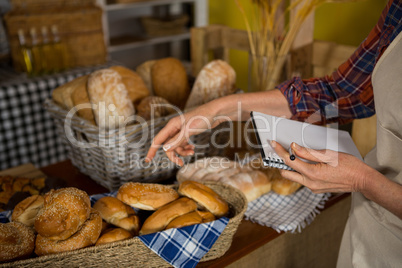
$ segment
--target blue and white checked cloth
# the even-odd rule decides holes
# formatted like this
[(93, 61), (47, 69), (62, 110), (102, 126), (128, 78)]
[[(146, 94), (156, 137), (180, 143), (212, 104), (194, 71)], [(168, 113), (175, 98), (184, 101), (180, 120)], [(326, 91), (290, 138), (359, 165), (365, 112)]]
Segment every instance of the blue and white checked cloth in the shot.
[[(224, 217), (217, 220), (207, 223), (184, 227), (179, 229), (173, 228), (160, 232), (137, 237), (149, 248), (174, 267), (192, 268), (196, 266), (200, 260), (210, 249), (222, 233), (229, 221), (229, 219)], [(10, 222), (12, 211), (0, 212), (0, 222), (5, 223)], [(115, 196), (117, 192), (112, 192), (110, 193), (94, 195), (90, 197), (92, 206), (99, 198), (106, 196)]]
[(323, 208), (325, 201), (327, 201), (330, 194), (315, 194), (306, 187), (303, 187), (292, 195), (286, 196), (280, 195), (273, 192), (272, 191), (249, 203), (248, 208), (245, 214), (246, 219), (274, 229), (278, 232), (282, 231), (287, 232), (299, 232), (314, 220), (315, 216), (319, 213), (318, 209)]

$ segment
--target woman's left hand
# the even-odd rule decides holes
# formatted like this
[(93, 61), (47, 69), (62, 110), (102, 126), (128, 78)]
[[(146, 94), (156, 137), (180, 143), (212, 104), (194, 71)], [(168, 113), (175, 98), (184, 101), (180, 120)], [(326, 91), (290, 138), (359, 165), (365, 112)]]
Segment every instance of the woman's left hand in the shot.
[[(290, 160), (290, 154), (278, 143), (272, 140), (271, 144), (277, 153), (286, 162), (284, 163), (298, 172), (285, 170), (281, 170), (281, 173), (284, 178), (297, 182), (311, 189), (314, 193), (335, 192), (355, 192), (360, 191), (365, 188), (366, 175), (370, 174), (372, 168), (354, 156), (349, 154), (328, 150), (315, 150), (299, 146), (295, 143), (290, 144), (297, 158), (294, 161)], [(316, 163), (307, 163), (297, 157), (306, 159)]]

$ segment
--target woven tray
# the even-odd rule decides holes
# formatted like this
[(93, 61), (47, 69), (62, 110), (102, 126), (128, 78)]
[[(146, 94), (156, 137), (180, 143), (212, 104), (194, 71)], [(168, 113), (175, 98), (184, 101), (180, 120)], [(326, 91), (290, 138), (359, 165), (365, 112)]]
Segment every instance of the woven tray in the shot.
[[(25, 260), (2, 264), (0, 267), (96, 267), (107, 267), (111, 266), (128, 267), (169, 267), (171, 266), (142, 243), (138, 237), (126, 240), (103, 245), (95, 246), (73, 251), (51, 255), (43, 256)], [(225, 229), (210, 250), (201, 260), (201, 262), (215, 259), (224, 255), (229, 248), (232, 242), (233, 236), (236, 232), (239, 225), (247, 208), (247, 201), (243, 193), (236, 189), (230, 186), (217, 183), (204, 183), (218, 193), (229, 203), (230, 211), (229, 222)]]
[[(177, 169), (176, 165), (168, 159), (162, 148), (159, 149), (151, 164), (144, 163), (144, 160), (154, 137), (166, 124), (174, 115), (158, 118), (152, 121), (148, 121), (149, 124), (143, 126), (139, 124), (127, 126), (124, 132), (119, 129), (107, 131), (101, 131), (98, 127), (91, 124), (87, 121), (77, 116), (71, 117), (71, 128), (64, 125), (68, 112), (49, 99), (45, 103), (45, 107), (53, 118), (59, 135), (67, 149), (69, 158), (72, 162), (74, 166), (78, 167), (81, 172), (89, 176), (94, 180), (111, 191), (115, 191), (123, 184), (130, 181), (145, 182), (158, 182), (173, 177)], [(205, 132), (190, 138), (196, 148), (194, 156), (185, 158), (185, 162), (192, 161), (195, 157), (199, 158), (211, 155), (219, 155), (221, 149), (215, 147), (210, 145), (211, 132)], [(71, 139), (75, 139), (79, 144), (86, 146), (83, 148), (70, 142)]]

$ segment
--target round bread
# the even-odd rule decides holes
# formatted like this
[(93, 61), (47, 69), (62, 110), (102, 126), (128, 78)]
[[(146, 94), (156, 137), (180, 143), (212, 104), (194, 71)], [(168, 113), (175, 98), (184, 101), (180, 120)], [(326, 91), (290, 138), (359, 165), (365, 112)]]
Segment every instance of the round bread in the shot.
[(157, 60), (148, 60), (140, 65), (136, 68), (136, 72), (140, 75), (151, 94), (152, 95), (154, 95), (152, 83), (151, 72), (152, 67), (156, 61)]
[(34, 249), (35, 243), (35, 235), (33, 229), (21, 223), (17, 222), (12, 222), (4, 224), (0, 222), (0, 262), (7, 261), (29, 257), (32, 253)]
[(78, 231), (83, 224), (89, 217), (91, 210), (90, 199), (87, 193), (76, 188), (70, 187), (51, 191), (44, 195), (44, 206), (38, 213), (35, 219), (34, 226), (36, 231), (42, 236), (50, 240), (62, 240), (66, 239)]
[(166, 204), (175, 200), (179, 197), (177, 191), (167, 186), (159, 184), (129, 182), (122, 185), (119, 189), (116, 197), (123, 202), (133, 207), (145, 210), (155, 210), (161, 207)]
[(110, 196), (100, 198), (94, 205), (93, 208), (99, 212), (103, 220), (111, 224), (124, 229), (130, 232), (135, 235), (138, 234), (139, 229), (140, 225), (139, 219), (134, 209), (124, 203), (118, 199), (114, 197)]
[(154, 63), (152, 67), (151, 74), (153, 90), (156, 96), (162, 97), (170, 103), (174, 104), (180, 108), (184, 108), (187, 99), (190, 92), (190, 88), (186, 71), (182, 63), (178, 59), (170, 57), (158, 60)]
[(226, 215), (228, 213), (229, 209), (227, 202), (220, 197), (217, 193), (207, 186), (198, 182), (194, 181), (183, 181), (179, 186), (178, 192), (183, 195), (195, 200), (198, 204), (205, 208), (217, 217), (221, 217)]
[(14, 209), (11, 217), (12, 221), (22, 223), (30, 227), (33, 227), (36, 215), (38, 214), (39, 210), (43, 207), (44, 203), (44, 199), (42, 196), (38, 195), (32, 195), (17, 204)]
[(130, 232), (122, 228), (112, 228), (107, 230), (100, 236), (95, 245), (98, 245), (110, 243), (127, 239), (132, 238), (133, 236)]
[(142, 118), (146, 120), (150, 120), (151, 118), (155, 119), (161, 117), (166, 116), (175, 112), (176, 111), (173, 107), (173, 105), (168, 102), (168, 101), (161, 97), (155, 96), (148, 96), (141, 100), (137, 107), (136, 106), (137, 114), (137, 115), (142, 117)]
[(272, 190), (276, 193), (280, 195), (288, 195), (292, 194), (298, 190), (302, 185), (298, 183), (284, 178), (280, 176), (281, 177), (274, 177), (272, 180)]
[(140, 235), (158, 232), (164, 230), (169, 223), (176, 218), (182, 215), (190, 212), (196, 210), (197, 204), (193, 200), (186, 197), (182, 197), (162, 207), (157, 210), (150, 216), (146, 219), (140, 231)]
[(122, 78), (122, 81), (125, 85), (130, 99), (134, 104), (138, 104), (141, 100), (142, 99), (150, 95), (150, 92), (140, 75), (134, 71), (129, 69), (122, 66), (113, 66), (109, 68), (118, 72)]
[(100, 215), (96, 210), (92, 209), (89, 218), (84, 223), (80, 229), (70, 237), (64, 240), (52, 240), (45, 237), (39, 234), (37, 236), (35, 246), (35, 253), (40, 256), (44, 255), (57, 253), (69, 251), (78, 249), (93, 245), (95, 244), (99, 237), (101, 232), (102, 226), (102, 219)]
[(199, 213), (196, 211), (192, 211), (194, 212), (187, 213), (178, 217), (173, 220), (167, 225), (165, 229), (175, 228), (179, 228), (192, 225), (199, 224), (203, 222), (203, 220)]

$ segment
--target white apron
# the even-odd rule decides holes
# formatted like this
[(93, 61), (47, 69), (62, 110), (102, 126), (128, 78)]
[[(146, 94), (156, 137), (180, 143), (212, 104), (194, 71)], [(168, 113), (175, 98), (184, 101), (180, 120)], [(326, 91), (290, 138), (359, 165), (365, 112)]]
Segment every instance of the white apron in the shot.
[[(360, 193), (352, 193), (352, 205), (349, 218), (345, 229), (338, 259), (337, 267), (341, 268), (350, 267), (402, 267), (402, 220), (387, 210), (366, 198)], [(400, 33), (386, 50), (374, 68), (372, 80), (377, 118), (377, 145), (365, 158), (366, 163), (382, 173), (389, 179), (402, 184), (402, 33)]]

